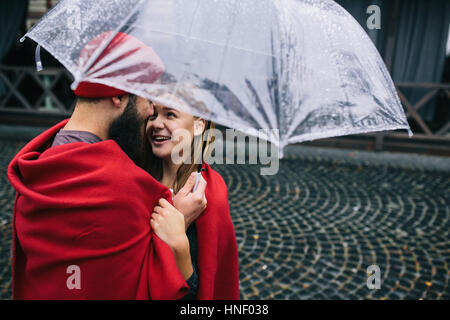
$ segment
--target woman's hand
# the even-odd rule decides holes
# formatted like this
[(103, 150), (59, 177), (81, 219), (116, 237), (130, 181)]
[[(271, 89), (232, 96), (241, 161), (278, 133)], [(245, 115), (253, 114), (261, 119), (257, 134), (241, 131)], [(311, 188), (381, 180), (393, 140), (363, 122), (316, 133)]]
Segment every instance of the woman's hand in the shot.
[(174, 207), (165, 199), (161, 198), (156, 206), (154, 207), (150, 222), (151, 226), (158, 237), (166, 243), (173, 251), (185, 245), (188, 240), (185, 231), (186, 231), (184, 215)]
[(205, 210), (207, 205), (207, 201), (205, 195), (206, 183), (205, 179), (201, 176), (196, 190), (192, 193), (195, 182), (196, 172), (193, 172), (185, 184), (174, 197), (173, 200), (174, 206), (184, 215), (186, 231), (190, 224), (196, 220)]
[(193, 271), (190, 254), (189, 241), (185, 232), (185, 216), (169, 203), (166, 199), (162, 198), (154, 209), (150, 221), (151, 226), (156, 235), (170, 247), (174, 255), (175, 261), (185, 280), (187, 280), (192, 275)]

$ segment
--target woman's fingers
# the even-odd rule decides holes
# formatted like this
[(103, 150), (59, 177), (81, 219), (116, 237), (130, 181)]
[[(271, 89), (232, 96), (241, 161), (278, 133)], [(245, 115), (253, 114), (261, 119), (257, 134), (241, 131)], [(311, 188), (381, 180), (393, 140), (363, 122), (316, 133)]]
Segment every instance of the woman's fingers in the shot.
[(192, 172), (185, 184), (179, 191), (180, 194), (180, 192), (185, 195), (186, 195), (191, 192), (195, 184), (195, 182), (196, 172)]
[(158, 214), (162, 214), (164, 211), (165, 210), (161, 207), (157, 205), (157, 206), (154, 207), (153, 212), (157, 213)]
[(150, 220), (150, 224), (151, 226), (154, 230), (158, 228), (159, 224), (156, 219), (152, 218)]
[(182, 214), (172, 206), (165, 199), (161, 199), (160, 204), (162, 206), (156, 205), (151, 215), (150, 222), (152, 229), (157, 236), (162, 240), (168, 244), (171, 248), (175, 248), (179, 244), (179, 240), (186, 236), (186, 228), (183, 214)]
[(158, 203), (160, 207), (161, 206), (163, 208), (170, 206), (172, 205), (164, 198), (161, 198)]
[(156, 205), (153, 210), (152, 217), (154, 219), (157, 221), (159, 221), (164, 218), (171, 216), (174, 211), (173, 209), (172, 211), (172, 208), (175, 209), (175, 212), (177, 212), (176, 210), (173, 206), (172, 207), (168, 201), (167, 204), (167, 205), (163, 203), (164, 207)]

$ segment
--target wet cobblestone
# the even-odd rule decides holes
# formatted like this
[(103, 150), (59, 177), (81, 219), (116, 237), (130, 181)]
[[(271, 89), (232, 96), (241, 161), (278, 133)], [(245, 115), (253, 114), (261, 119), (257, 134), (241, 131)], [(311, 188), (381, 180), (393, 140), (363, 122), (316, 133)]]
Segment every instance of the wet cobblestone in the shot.
[[(234, 222), (239, 250), (241, 299), (449, 299), (450, 227), (450, 162), (449, 158), (360, 152), (308, 147), (294, 147), (280, 163), (279, 173), (274, 176), (261, 176), (258, 165), (214, 165), (215, 169), (222, 174), (228, 186), (232, 218)], [(6, 177), (6, 166), (24, 142), (0, 141), (0, 295), (1, 299), (11, 298), (11, 220), (14, 192)], [(381, 268), (381, 290), (369, 290), (366, 285), (367, 267), (374, 264)]]

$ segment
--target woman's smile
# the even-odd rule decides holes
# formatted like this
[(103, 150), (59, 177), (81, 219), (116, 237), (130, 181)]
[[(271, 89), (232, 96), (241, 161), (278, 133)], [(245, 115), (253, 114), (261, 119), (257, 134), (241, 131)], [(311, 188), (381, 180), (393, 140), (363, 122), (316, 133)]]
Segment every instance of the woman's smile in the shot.
[(171, 136), (164, 135), (158, 134), (153, 134), (151, 137), (151, 141), (153, 145), (158, 146), (164, 145), (166, 143), (170, 141), (171, 141)]

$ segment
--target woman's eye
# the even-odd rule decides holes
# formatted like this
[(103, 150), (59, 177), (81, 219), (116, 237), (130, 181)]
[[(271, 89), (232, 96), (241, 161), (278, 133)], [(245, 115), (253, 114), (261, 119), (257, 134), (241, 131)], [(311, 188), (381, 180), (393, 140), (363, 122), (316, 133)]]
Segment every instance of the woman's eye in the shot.
[(157, 118), (157, 114), (154, 114), (150, 116), (149, 119), (149, 120), (153, 120), (152, 121), (156, 119)]
[(167, 117), (172, 118), (176, 118), (176, 114), (172, 112), (168, 112), (167, 115)]

